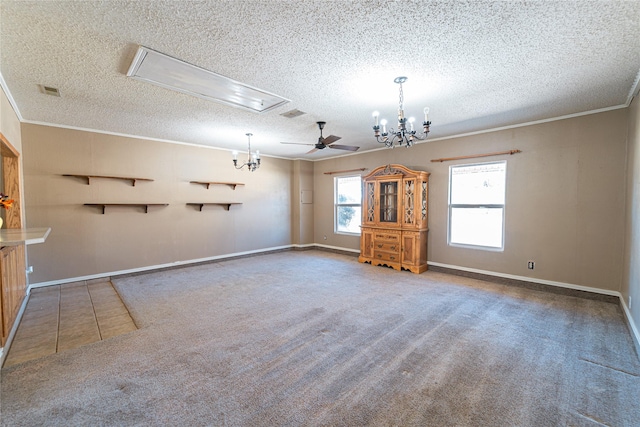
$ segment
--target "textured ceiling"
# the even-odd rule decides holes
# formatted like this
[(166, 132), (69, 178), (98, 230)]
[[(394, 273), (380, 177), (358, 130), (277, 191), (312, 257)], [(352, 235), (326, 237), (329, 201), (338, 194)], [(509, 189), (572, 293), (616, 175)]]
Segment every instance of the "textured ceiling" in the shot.
[[(420, 119), (424, 105), (430, 106), (431, 139), (626, 105), (637, 82), (640, 66), (640, 1), (443, 2), (370, 0), (348, 1), (269, 0), (259, 1), (0, 1), (0, 71), (24, 121), (46, 123), (246, 151), (246, 132), (253, 132), (252, 147), (270, 155), (313, 160), (348, 153), (326, 149), (305, 156), (310, 147), (283, 144), (279, 141), (314, 143), (319, 135), (315, 121), (326, 120), (324, 135), (341, 135), (340, 144), (361, 146), (360, 151), (381, 148), (372, 137), (372, 111), (377, 110), (393, 122), (398, 102), (398, 87), (392, 80), (401, 74), (410, 78), (404, 86), (405, 110)], [(253, 113), (174, 92), (125, 77), (139, 44), (286, 98), (292, 102), (266, 113)], [(41, 93), (39, 84), (60, 88), (61, 98)], [(294, 108), (308, 113), (292, 119), (279, 115)]]

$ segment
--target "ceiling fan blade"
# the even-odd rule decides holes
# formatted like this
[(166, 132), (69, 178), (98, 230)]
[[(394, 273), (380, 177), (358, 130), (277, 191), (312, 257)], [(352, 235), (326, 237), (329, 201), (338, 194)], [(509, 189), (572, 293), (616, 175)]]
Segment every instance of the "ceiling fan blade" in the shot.
[(299, 145), (303, 145), (314, 146), (315, 144), (298, 143), (284, 142), (279, 142), (282, 144)]
[(318, 151), (318, 148), (314, 148), (312, 149), (305, 154), (315, 153), (313, 152)]
[(357, 151), (360, 147), (355, 146), (339, 145), (329, 145), (328, 148), (338, 149), (352, 151)]
[(330, 135), (325, 138), (322, 141), (323, 144), (328, 145), (333, 143), (341, 139), (341, 137), (333, 135)]

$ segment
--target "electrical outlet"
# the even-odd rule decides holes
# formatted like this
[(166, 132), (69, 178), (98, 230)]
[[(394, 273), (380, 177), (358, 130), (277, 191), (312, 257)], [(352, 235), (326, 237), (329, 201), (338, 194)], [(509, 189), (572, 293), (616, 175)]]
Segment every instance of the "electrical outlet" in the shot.
[(529, 269), (533, 270), (535, 265), (535, 262), (533, 261), (529, 261), (528, 264), (528, 269)]

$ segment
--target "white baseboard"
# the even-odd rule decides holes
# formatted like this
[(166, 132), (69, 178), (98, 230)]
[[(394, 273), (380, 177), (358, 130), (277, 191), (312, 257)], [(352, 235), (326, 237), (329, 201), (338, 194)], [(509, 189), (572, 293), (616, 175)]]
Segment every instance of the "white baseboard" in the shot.
[[(182, 261), (139, 268), (64, 279), (30, 284), (25, 299), (18, 315), (19, 320), (22, 316), (31, 288), (57, 285), (67, 283), (142, 272), (177, 266), (194, 264), (204, 262), (255, 254), (266, 253), (278, 250), (294, 248), (322, 248), (346, 252), (359, 253), (359, 250), (320, 244), (313, 243), (309, 244), (294, 244), (215, 256), (197, 259)], [(428, 265), (486, 275), (559, 287), (618, 297), (629, 325), (640, 357), (640, 333), (634, 322), (631, 314), (620, 292), (542, 279), (496, 272), (447, 264), (429, 261)], [(16, 322), (7, 343), (9, 343), (15, 333), (16, 325), (20, 322)], [(0, 367), (5, 355), (0, 347)]]
[(199, 263), (236, 257), (269, 252), (279, 250), (288, 249), (298, 245), (285, 245), (283, 246), (273, 247), (214, 256), (196, 259), (177, 261), (170, 263), (149, 266), (131, 269), (115, 271), (89, 275), (36, 283), (30, 284), (29, 288), (35, 288), (89, 280), (98, 279), (109, 277), (136, 273), (180, 266), (186, 266)]
[(517, 280), (559, 287), (618, 297), (628, 324), (639, 357), (640, 357), (640, 333), (635, 323), (631, 313), (625, 302), (621, 292), (578, 285), (567, 283), (534, 278), (495, 272), (435, 262), (428, 262), (429, 265), (456, 270), (458, 270), (492, 276)]
[(637, 354), (640, 359), (640, 332), (636, 326), (634, 320), (630, 311), (623, 298), (620, 294), (620, 301), (627, 320), (628, 326), (630, 327), (632, 335), (635, 340), (634, 344), (635, 344)]
[(559, 287), (572, 289), (594, 293), (621, 297), (621, 292), (609, 290), (584, 286), (567, 283), (529, 277), (496, 272), (465, 267), (428, 261), (428, 265), (476, 273), (486, 275), (504, 278), (535, 283)]
[(359, 255), (360, 251), (358, 248), (357, 250), (346, 248), (339, 247), (321, 244), (312, 244), (313, 247), (316, 247), (330, 249), (345, 252), (358, 253)]
[(313, 244), (294, 244), (233, 253), (202, 258), (149, 266), (131, 269), (108, 272), (90, 275), (29, 284), (29, 289), (75, 282), (99, 279), (115, 276), (151, 271), (166, 268), (181, 266), (186, 266), (199, 263), (243, 256), (264, 253), (293, 248), (314, 248), (318, 247), (347, 252), (359, 253), (359, 250), (331, 246), (311, 243)]

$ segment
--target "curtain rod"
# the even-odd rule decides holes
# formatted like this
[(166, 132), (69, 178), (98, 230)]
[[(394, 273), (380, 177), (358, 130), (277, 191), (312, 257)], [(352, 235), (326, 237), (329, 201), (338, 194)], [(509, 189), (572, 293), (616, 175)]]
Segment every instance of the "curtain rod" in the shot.
[(489, 153), (464, 156), (452, 157), (448, 158), (432, 159), (431, 162), (440, 162), (456, 160), (465, 159), (494, 156), (507, 154), (512, 155), (517, 153), (521, 153), (523, 151), (515, 149), (517, 150), (510, 150), (506, 151)]
[(357, 168), (359, 169), (342, 170), (338, 171), (324, 172), (324, 174), (330, 175), (340, 173), (352, 172), (357, 171), (364, 171), (368, 169), (366, 168)]

